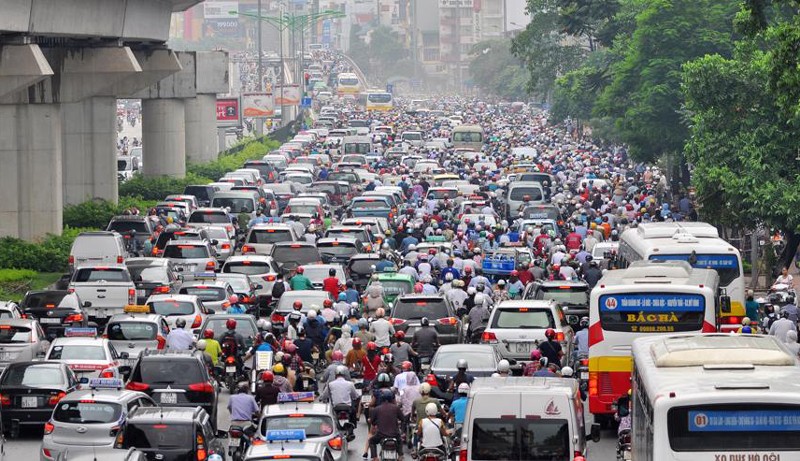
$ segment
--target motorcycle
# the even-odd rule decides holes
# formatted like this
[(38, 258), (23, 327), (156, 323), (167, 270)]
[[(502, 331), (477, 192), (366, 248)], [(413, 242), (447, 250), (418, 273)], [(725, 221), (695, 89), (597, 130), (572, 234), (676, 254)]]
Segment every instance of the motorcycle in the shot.
[(255, 424), (252, 424), (246, 427), (235, 425), (230, 426), (228, 433), (228, 455), (232, 461), (241, 461), (250, 445), (252, 437), (254, 436), (257, 430)]
[(348, 405), (343, 405), (342, 404), (334, 406), (334, 411), (336, 415), (339, 429), (343, 432), (347, 441), (349, 442), (355, 439), (354, 431), (355, 427), (351, 419), (351, 407)]
[(578, 356), (573, 368), (576, 372), (576, 376), (578, 380), (579, 386), (581, 393), (582, 400), (585, 401), (588, 395), (589, 368), (588, 365), (588, 356), (582, 354)]
[(398, 448), (399, 444), (399, 440), (395, 438), (390, 437), (382, 440), (380, 446), (381, 446), (379, 456), (380, 461), (392, 461), (399, 460)]
[(616, 451), (618, 461), (626, 461), (632, 459), (631, 434), (631, 429), (626, 429), (619, 432), (618, 437)]
[(423, 448), (418, 451), (417, 458), (420, 461), (444, 461), (448, 459), (447, 453), (439, 448)]
[(235, 356), (225, 356), (223, 362), (224, 360), (224, 368), (225, 384), (229, 392), (233, 393), (237, 384), (239, 375)]

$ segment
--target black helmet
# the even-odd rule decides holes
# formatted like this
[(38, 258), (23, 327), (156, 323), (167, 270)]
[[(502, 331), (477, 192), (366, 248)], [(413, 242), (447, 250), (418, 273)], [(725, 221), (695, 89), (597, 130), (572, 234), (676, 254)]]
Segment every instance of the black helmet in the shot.
[(336, 270), (334, 268), (330, 268), (332, 269), (329, 269), (329, 276), (333, 277), (334, 276), (336, 275)]
[(424, 326), (429, 326), (429, 319), (427, 317), (423, 317), (421, 320), (421, 325)]
[(181, 318), (180, 318), (176, 320), (176, 327), (181, 329), (185, 328), (186, 324), (186, 323), (185, 319)]

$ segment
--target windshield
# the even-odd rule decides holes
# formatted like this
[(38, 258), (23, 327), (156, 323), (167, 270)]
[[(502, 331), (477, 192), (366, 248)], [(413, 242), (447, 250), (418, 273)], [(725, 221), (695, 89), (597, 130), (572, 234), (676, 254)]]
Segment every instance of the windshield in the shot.
[(88, 401), (72, 401), (58, 404), (53, 414), (53, 419), (60, 422), (79, 424), (99, 424), (112, 423), (118, 421), (121, 415), (121, 405), (115, 403)]
[(193, 245), (168, 245), (164, 251), (163, 257), (167, 258), (182, 259), (200, 259), (209, 258), (209, 252), (207, 246)]
[(533, 420), (523, 419), (477, 418), (473, 421), (472, 440), (472, 460), (557, 461), (567, 461), (571, 459), (568, 421), (561, 419), (543, 419)]
[(127, 266), (131, 277), (136, 282), (158, 282), (169, 283), (169, 279), (166, 267), (162, 266), (155, 266), (149, 267), (145, 266), (135, 267)]
[(325, 255), (340, 256), (348, 256), (358, 253), (357, 249), (351, 244), (347, 243), (334, 242), (330, 243), (318, 244), (318, 248), (320, 253)]
[(531, 201), (537, 201), (542, 200), (542, 192), (540, 187), (513, 187), (510, 193), (509, 200), (516, 201), (522, 201), (526, 195), (529, 196)]
[(295, 247), (288, 246), (284, 247), (275, 247), (272, 256), (275, 261), (283, 263), (290, 262), (296, 263), (298, 265), (309, 264), (320, 260), (320, 256), (318, 250), (314, 247), (303, 246)]
[(395, 280), (380, 280), (384, 290), (385, 295), (402, 295), (406, 294), (411, 293), (413, 287), (411, 283), (407, 281)]
[(420, 319), (427, 317), (431, 319), (439, 319), (451, 316), (443, 299), (438, 299), (425, 300), (421, 299), (400, 299), (393, 310), (392, 316), (397, 318), (409, 320)]
[(705, 312), (705, 299), (702, 295), (696, 294), (662, 293), (622, 293), (599, 296), (598, 304), (600, 315), (600, 320), (603, 330), (636, 333), (656, 333), (698, 331), (702, 329)]
[(103, 280), (109, 282), (130, 282), (129, 274), (126, 270), (106, 268), (86, 268), (77, 270), (72, 282), (91, 282)]
[(384, 201), (382, 200), (366, 199), (362, 200), (353, 201), (351, 207), (353, 209), (387, 209), (391, 207)]
[(60, 386), (64, 384), (64, 376), (59, 368), (51, 365), (46, 366), (26, 365), (12, 365), (2, 376), (2, 385), (7, 387), (16, 386), (28, 386), (32, 387), (49, 386)]
[(292, 213), (305, 214), (310, 214), (312, 215), (318, 212), (318, 205), (312, 204), (289, 204), (284, 211), (284, 214)]
[(483, 137), (481, 133), (477, 132), (458, 131), (453, 134), (453, 142), (483, 142)]
[[(250, 283), (248, 278), (229, 277), (225, 277), (224, 280), (228, 282), (236, 293), (248, 293), (251, 289)], [(223, 279), (223, 277), (219, 277), (219, 279)]]
[(372, 93), (368, 95), (368, 101), (375, 103), (388, 103), (392, 101), (392, 96), (388, 93)]
[(504, 328), (513, 329), (541, 329), (554, 328), (555, 324), (553, 316), (549, 309), (539, 309), (519, 308), (511, 309), (501, 308), (496, 314), (492, 322), (491, 328), (504, 329)]
[(690, 264), (695, 268), (699, 268), (712, 269), (716, 270), (720, 278), (720, 285), (724, 287), (728, 285), (740, 276), (739, 259), (737, 255), (719, 254), (661, 254), (659, 255), (651, 255), (650, 260), (672, 260), (689, 261), (691, 257), (696, 261)]
[(133, 230), (144, 235), (149, 236), (150, 233), (146, 223), (143, 221), (113, 221), (108, 225), (107, 231), (115, 231), (121, 234), (125, 234)]
[(55, 345), (52, 349), (47, 359), (50, 360), (106, 360), (106, 353), (103, 346), (83, 345)]
[(368, 154), (371, 150), (371, 144), (367, 142), (349, 142), (344, 144), (344, 152), (347, 154)]
[(154, 301), (148, 302), (148, 305), (154, 313), (165, 316), (190, 315), (195, 313), (195, 307), (192, 302), (169, 300), (163, 301)]
[(558, 220), (560, 213), (558, 209), (549, 207), (526, 207), (523, 211), (523, 219), (543, 219)]
[(463, 350), (456, 349), (448, 351), (440, 351), (436, 354), (434, 363), (431, 368), (442, 369), (456, 369), (458, 360), (468, 357), (470, 369), (494, 369), (496, 366), (494, 352), (487, 350), (488, 351)]
[(268, 263), (259, 261), (239, 261), (237, 262), (230, 262), (226, 263), (223, 269), (223, 273), (232, 273), (250, 275), (258, 275), (273, 272)]
[(371, 273), (373, 271), (373, 267), (378, 263), (378, 259), (358, 259), (351, 262), (349, 265), (350, 270), (352, 273), (363, 274)]
[(336, 238), (349, 237), (354, 238), (362, 242), (368, 242), (368, 236), (365, 230), (355, 230), (335, 229), (333, 230), (329, 230), (325, 235), (326, 238)]
[(159, 448), (164, 449), (183, 449), (194, 446), (193, 427), (191, 424), (177, 424), (171, 421), (170, 424), (160, 424), (144, 423), (128, 424), (125, 430), (123, 441), (123, 448), (128, 448), (135, 447), (141, 449)]
[(189, 223), (198, 223), (221, 224), (231, 224), (231, 221), (227, 214), (222, 212), (201, 211), (203, 212), (198, 212), (192, 213), (189, 219)]
[(118, 159), (118, 164), (117, 162), (118, 167), (118, 171), (124, 171), (129, 169), (128, 164), (129, 166), (129, 162), (126, 160), (122, 159)]
[(227, 298), (225, 289), (221, 287), (203, 286), (196, 286), (192, 287), (181, 287), (180, 294), (196, 295), (201, 301), (219, 301), (224, 300)]
[(360, 83), (359, 82), (358, 78), (354, 77), (341, 77), (338, 79), (339, 85), (346, 86), (356, 86)]
[(208, 191), (209, 191), (208, 186), (195, 186), (189, 185), (191, 186), (186, 186), (184, 190), (184, 194), (189, 195), (193, 195), (199, 200), (209, 200)]
[(440, 189), (430, 189), (428, 192), (427, 198), (432, 199), (440, 200), (445, 198), (445, 196), (450, 199), (455, 198), (458, 194), (458, 190)]
[(63, 298), (67, 295), (67, 291), (47, 291), (49, 292), (34, 293), (27, 295), (22, 302), (23, 308), (52, 307), (57, 307)]
[(738, 404), (713, 404), (671, 408), (667, 414), (667, 425), (670, 447), (675, 452), (723, 452), (795, 451), (800, 450), (800, 406), (750, 402)]
[(152, 384), (167, 384), (186, 385), (205, 381), (202, 371), (202, 367), (197, 361), (190, 358), (177, 360), (173, 359), (161, 359), (141, 360), (138, 367), (131, 378), (132, 381), (142, 382)]
[[(325, 278), (329, 277), (329, 271), (330, 267), (320, 266), (315, 266), (312, 265), (304, 267), (304, 275), (308, 278), (313, 282), (317, 282), (321, 283)], [(336, 276), (340, 281), (343, 285), (346, 280), (343, 273), (339, 270), (336, 271)]]
[[(205, 325), (204, 324), (203, 329), (212, 329), (214, 333), (214, 337), (218, 340), (222, 339), (222, 335), (227, 331), (226, 324), (227, 318), (209, 318)], [(256, 334), (253, 324), (240, 318), (237, 318), (236, 332), (244, 337), (246, 342)], [(287, 294), (291, 292), (286, 292)]]
[(230, 208), (230, 212), (235, 213), (250, 213), (255, 211), (255, 201), (251, 198), (237, 198), (215, 197), (212, 202), (212, 207)]
[(157, 327), (154, 323), (148, 322), (127, 322), (120, 322), (110, 323), (107, 328), (107, 333), (109, 340), (122, 340), (126, 341), (145, 340), (155, 340), (157, 335)]
[(0, 343), (27, 343), (31, 341), (31, 328), (22, 326), (0, 325)]
[(275, 310), (282, 312), (287, 312), (292, 310), (294, 301), (299, 300), (303, 303), (301, 310), (301, 312), (308, 312), (312, 307), (321, 308), (325, 299), (330, 299), (330, 295), (326, 292), (322, 291), (317, 291), (312, 294), (307, 292), (304, 294), (298, 294), (288, 291), (281, 296)]
[(264, 418), (261, 423), (261, 434), (265, 436), (267, 431), (282, 430), (304, 430), (307, 438), (322, 437), (327, 436), (332, 434), (334, 429), (332, 418), (328, 416), (318, 415), (293, 415), (289, 417), (284, 416), (280, 417)]
[(288, 242), (293, 241), (292, 235), (290, 229), (253, 229), (250, 233), (248, 243), (261, 244), (268, 244), (280, 242)]
[(545, 287), (543, 286), (536, 292), (535, 299), (540, 300), (552, 300), (562, 305), (579, 306), (588, 306), (589, 302), (589, 296), (588, 287), (567, 287), (563, 288), (559, 287)]
[(332, 181), (343, 181), (355, 184), (357, 184), (360, 182), (357, 175), (355, 173), (347, 172), (333, 172), (329, 174), (328, 179)]

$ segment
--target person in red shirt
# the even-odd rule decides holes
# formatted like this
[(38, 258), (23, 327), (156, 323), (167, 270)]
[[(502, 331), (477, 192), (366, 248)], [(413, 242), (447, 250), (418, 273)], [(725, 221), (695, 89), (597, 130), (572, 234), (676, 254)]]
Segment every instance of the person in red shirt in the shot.
[(545, 246), (549, 243), (550, 239), (546, 229), (542, 228), (540, 231), (540, 235), (536, 236), (534, 240), (534, 246), (536, 250), (536, 254), (539, 256), (543, 256)]
[(370, 341), (367, 345), (367, 354), (361, 360), (364, 384), (367, 385), (376, 379), (381, 363), (381, 357), (378, 352), (378, 348), (375, 342)]
[(577, 251), (581, 249), (582, 239), (581, 235), (576, 232), (573, 227), (573, 230), (566, 236), (565, 241), (565, 245), (568, 250), (575, 250)]
[(533, 281), (533, 274), (527, 270), (527, 263), (521, 268), (524, 270), (520, 271), (515, 270), (511, 272), (511, 277), (517, 276), (520, 282), (525, 286), (529, 283)]
[(323, 290), (331, 294), (332, 299), (337, 299), (340, 291), (340, 286), (341, 282), (339, 280), (336, 276), (336, 270), (332, 268), (329, 271), (329, 276), (323, 280)]

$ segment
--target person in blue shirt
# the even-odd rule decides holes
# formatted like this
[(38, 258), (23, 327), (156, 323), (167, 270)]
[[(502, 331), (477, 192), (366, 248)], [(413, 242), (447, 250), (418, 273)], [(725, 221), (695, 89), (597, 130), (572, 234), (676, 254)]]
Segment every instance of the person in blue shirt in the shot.
[(225, 313), (232, 314), (244, 314), (247, 312), (242, 305), (238, 304), (239, 300), (238, 295), (234, 294), (229, 297), (230, 307), (229, 306)]
[(519, 242), (520, 236), (516, 226), (512, 226), (509, 230), (507, 234), (508, 237), (510, 242), (515, 242), (513, 243)]
[(464, 383), (459, 384), (456, 397), (450, 405), (449, 413), (456, 428), (459, 426), (463, 425), (468, 401), (468, 397), (470, 386), (465, 381)]
[(453, 275), (453, 280), (457, 280), (461, 278), (460, 272), (454, 266), (454, 259), (450, 258), (446, 261), (447, 267), (441, 270), (441, 280), (445, 280), (446, 275), (449, 273)]
[(346, 301), (352, 305), (353, 302), (358, 303), (360, 299), (359, 292), (354, 287), (354, 282), (351, 280), (347, 280), (346, 283), (346, 291), (345, 289)]
[(392, 269), (392, 268), (396, 270), (395, 264), (387, 259), (386, 253), (381, 253), (379, 262), (376, 265), (376, 272), (381, 273), (379, 272), (384, 272), (387, 268)]
[(419, 240), (415, 237), (414, 236), (409, 234), (408, 236), (407, 236), (401, 241), (400, 250), (404, 253), (408, 251), (410, 245), (412, 245), (416, 246), (419, 242)]

